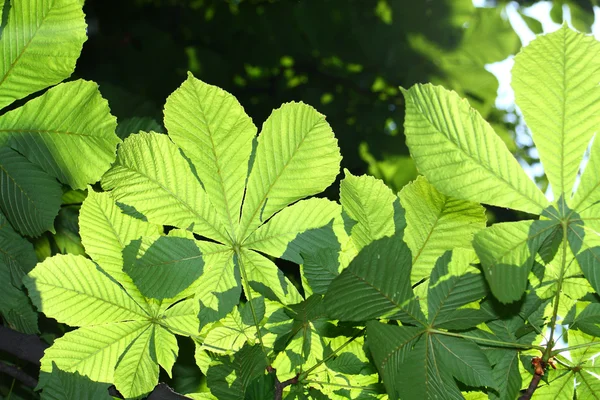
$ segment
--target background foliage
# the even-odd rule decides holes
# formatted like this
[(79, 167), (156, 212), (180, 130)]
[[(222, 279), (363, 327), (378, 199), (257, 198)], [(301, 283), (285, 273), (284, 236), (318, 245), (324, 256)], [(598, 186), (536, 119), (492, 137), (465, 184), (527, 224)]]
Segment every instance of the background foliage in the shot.
[[(163, 126), (163, 106), (168, 96), (184, 82), (188, 69), (197, 78), (226, 90), (235, 96), (258, 126), (285, 101), (301, 100), (322, 112), (336, 135), (343, 157), (344, 181), (327, 189), (326, 196), (341, 201), (351, 219), (358, 221), (352, 232), (358, 250), (401, 226), (367, 226), (351, 201), (374, 184), (360, 175), (367, 173), (383, 179), (396, 193), (417, 176), (413, 159), (409, 158), (403, 129), (405, 101), (398, 87), (408, 88), (415, 83), (434, 82), (467, 98), (521, 162), (535, 166), (540, 160), (529, 144), (514, 146), (520, 116), (512, 109), (500, 110), (495, 107), (498, 82), (484, 67), (516, 53), (522, 44), (506, 17), (505, 2), (491, 3), (485, 8), (474, 7), (470, 0), (429, 2), (379, 1), (266, 1), (135, 1), (119, 2), (86, 0), (84, 7), (88, 37), (70, 82), (56, 86), (31, 102), (38, 92), (67, 78), (75, 64), (75, 55), (59, 75), (46, 74), (40, 87), (29, 87), (21, 94), (12, 94), (15, 102), (4, 100), (0, 124), (1, 161), (7, 171), (27, 171), (34, 180), (53, 180), (54, 190), (38, 194), (46, 210), (41, 210), (44, 227), (31, 223), (15, 224), (14, 210), (3, 208), (2, 234), (9, 238), (18, 236), (7, 224), (7, 218), (20, 234), (30, 237), (21, 246), (34, 245), (37, 260), (30, 255), (20, 258), (17, 276), (6, 276), (7, 290), (19, 304), (2, 303), (4, 324), (31, 333), (39, 331), (33, 321), (39, 319), (40, 337), (49, 342), (72, 329), (32, 311), (22, 319), (9, 313), (28, 301), (19, 290), (21, 277), (38, 262), (58, 253), (87, 254), (99, 263), (106, 254), (94, 251), (84, 237), (92, 228), (81, 226), (86, 184), (95, 184), (112, 161), (110, 154), (118, 142), (107, 134), (115, 125), (94, 84), (76, 79), (95, 80), (118, 121), (117, 135), (123, 140), (137, 130), (168, 132), (174, 137), (171, 126)], [(60, 116), (37, 114), (38, 125), (51, 124), (56, 117), (73, 130), (79, 125), (92, 126), (99, 136), (105, 135), (106, 156), (98, 155), (98, 164), (86, 163), (79, 166), (46, 164), (46, 157), (27, 152), (35, 139), (18, 139), (5, 146), (12, 131), (23, 129), (18, 125), (46, 102), (65, 112)], [(201, 373), (196, 366), (203, 357), (199, 350), (193, 360), (193, 340), (178, 337), (179, 357), (173, 366), (166, 355), (155, 355), (170, 374), (161, 371), (160, 381), (168, 382), (177, 392), (197, 392), (207, 383), (241, 366), (223, 357), (219, 376)], [(435, 207), (450, 201), (445, 222), (453, 230), (452, 210), (468, 211), (470, 220), (461, 222), (467, 238), (485, 225), (482, 206), (454, 199), (448, 200), (421, 178), (396, 196), (379, 187), (378, 198), (398, 202), (407, 209), (425, 194)], [(283, 256), (278, 249), (256, 248), (279, 259), (273, 261), (298, 286), (300, 278), (293, 264), (304, 261), (304, 272), (314, 293), (321, 294), (338, 272), (333, 266), (329, 277), (311, 275), (311, 266), (326, 264), (332, 256), (321, 252), (318, 260), (307, 260), (300, 254)], [(444, 236), (406, 243), (413, 256), (413, 285), (431, 274), (425, 269), (444, 253)], [(593, 19), (592, 3), (584, 1), (554, 1), (550, 16), (559, 23), (568, 10), (576, 28), (589, 32)], [(269, 327), (277, 336), (299, 331), (321, 333), (316, 308), (308, 299), (286, 318), (292, 329)], [(224, 346), (238, 346), (251, 360), (261, 358), (243, 345), (244, 337), (252, 337), (249, 310), (241, 307), (228, 316), (239, 323), (240, 331), (207, 341)], [(542, 210), (499, 204), (502, 208), (488, 207), (488, 221), (512, 221)], [(0, 394), (30, 399), (32, 389), (0, 373)], [(366, 377), (372, 374), (365, 359), (348, 362), (338, 357), (332, 370), (352, 374), (364, 367)], [(460, 381), (476, 387), (489, 384), (491, 376), (466, 377)], [(53, 375), (47, 387), (62, 387), (72, 376)], [(2, 352), (2, 359), (31, 371), (36, 369)], [(522, 14), (529, 27), (536, 33), (542, 32), (539, 22)], [(69, 152), (86, 152), (86, 142), (70, 143)], [(88, 194), (89, 203), (108, 204), (105, 196)], [(12, 32), (3, 15), (3, 44)], [(415, 290), (425, 297), (433, 295), (424, 283)], [(60, 320), (85, 330), (86, 321)], [(145, 330), (148, 339), (159, 340), (159, 331)], [(423, 220), (427, 215), (411, 215), (409, 211), (405, 220)], [(441, 261), (431, 279), (445, 274)], [(391, 207), (387, 210), (398, 225), (401, 219)], [(34, 198), (30, 209), (19, 210), (23, 216), (36, 209)], [(294, 369), (280, 360), (278, 370)], [(585, 326), (585, 314), (577, 314), (578, 323)], [(17, 90), (4, 85), (2, 96)], [(137, 227), (149, 235), (156, 227)], [(519, 13), (534, 2), (521, 2)], [(548, 183), (543, 175), (537, 179), (543, 188)], [(382, 327), (368, 326), (375, 336)], [(88, 121), (68, 117), (86, 114)], [(299, 355), (306, 342), (298, 339)], [(173, 347), (173, 338), (161, 338)], [(73, 15), (81, 25), (83, 15)], [(505, 355), (498, 363), (510, 363)], [(144, 250), (152, 244), (138, 243)], [(173, 229), (173, 244), (179, 232)], [(420, 237), (416, 231), (408, 237)]]

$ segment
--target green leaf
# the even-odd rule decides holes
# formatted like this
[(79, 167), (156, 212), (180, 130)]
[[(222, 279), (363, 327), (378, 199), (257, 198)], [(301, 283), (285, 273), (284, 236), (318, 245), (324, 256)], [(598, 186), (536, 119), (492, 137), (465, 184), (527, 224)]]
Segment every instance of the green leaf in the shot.
[(517, 396), (522, 386), (522, 379), (519, 370), (519, 366), (520, 362), (519, 357), (519, 352), (515, 351), (504, 351), (502, 356), (499, 361), (495, 364), (492, 372), (494, 385), (489, 385), (497, 389), (497, 394), (493, 392), (491, 393), (489, 398), (493, 400), (514, 400)]
[(154, 344), (155, 346), (154, 351), (156, 355), (156, 362), (166, 371), (170, 378), (173, 378), (172, 373), (173, 366), (177, 358), (179, 349), (175, 335), (174, 335), (166, 329), (160, 326), (154, 328)]
[(255, 158), (248, 181), (241, 219), (240, 237), (245, 238), (250, 234), (263, 222), (286, 206), (300, 199), (321, 192), (333, 182), (338, 173), (341, 158), (335, 137), (324, 116), (311, 107), (303, 103), (288, 103), (273, 112), (263, 125), (258, 141)]
[(107, 101), (103, 99), (95, 83), (82, 80), (78, 80), (59, 85), (15, 110), (9, 111), (0, 117), (0, 146), (8, 144), (33, 163), (38, 165), (49, 174), (75, 189), (84, 189), (87, 184), (97, 182), (115, 159), (115, 149), (120, 140), (115, 134), (116, 120), (110, 113)]
[(240, 260), (246, 271), (247, 277), (247, 282), (252, 291), (271, 300), (278, 301), (284, 304), (293, 304), (301, 302), (303, 299), (297, 289), (276, 265), (270, 260), (264, 256), (250, 250), (242, 249)]
[(39, 333), (38, 326), (38, 316), (27, 296), (21, 288), (21, 285), (16, 286), (11, 281), (11, 271), (9, 265), (0, 256), (0, 290), (3, 294), (3, 299), (0, 303), (0, 313), (6, 324), (12, 328), (22, 332), (32, 334)]
[(46, 231), (54, 231), (54, 221), (60, 206), (62, 193), (60, 184), (52, 177), (35, 165), (31, 163), (23, 156), (10, 148), (0, 147), (0, 208), (15, 228), (24, 235), (37, 236)]
[(37, 265), (24, 280), (25, 285), (33, 302), (40, 311), (45, 313), (49, 317), (54, 318), (61, 322), (74, 326), (101, 324), (113, 322), (131, 320), (138, 321), (147, 317), (149, 311), (133, 300), (126, 292), (91, 261), (81, 256), (65, 255), (56, 255)]
[(233, 251), (225, 247), (211, 244), (219, 250), (212, 254), (207, 255), (207, 249), (201, 248), (205, 263), (204, 272), (197, 282), (196, 287), (196, 297), (200, 302), (200, 320), (203, 325), (210, 322), (218, 320), (230, 312), (238, 304), (241, 293), (241, 281), (239, 268), (235, 266), (233, 258)]
[(341, 207), (336, 203), (326, 199), (314, 198), (300, 201), (280, 211), (248, 237), (243, 243), (245, 247), (277, 257), (289, 260), (299, 264), (304, 263), (301, 254), (312, 254), (320, 249), (329, 248), (340, 249), (340, 244), (337, 235), (344, 236), (343, 229), (343, 222), (341, 218)]
[(380, 239), (365, 247), (350, 264), (330, 285), (324, 299), (325, 307), (330, 317), (334, 319), (353, 321), (363, 321), (382, 317), (392, 319), (397, 319), (401, 316), (407, 316), (412, 322), (417, 321), (422, 324), (424, 318), (414, 298), (409, 279), (411, 263), (411, 257), (410, 250), (397, 235)]
[(436, 86), (418, 84), (407, 90), (403, 90), (406, 102), (405, 132), (407, 139), (407, 144), (420, 172), (443, 194), (467, 200), (539, 214), (549, 203), (542, 193), (528, 177), (487, 122), (461, 98), (454, 92)]
[[(114, 370), (120, 356), (126, 349), (129, 344), (145, 330), (148, 329), (148, 321), (127, 321), (80, 328), (66, 334), (60, 338), (56, 339), (51, 347), (45, 350), (44, 356), (41, 361), (41, 372), (46, 373), (52, 371), (52, 364), (56, 363), (57, 367), (68, 372), (76, 371), (87, 376), (94, 381), (112, 383), (114, 379)], [(47, 374), (40, 374), (40, 384), (43, 385), (47, 379)]]
[(353, 220), (358, 222), (351, 228), (351, 237), (358, 251), (370, 243), (385, 236), (392, 236), (396, 231), (394, 222), (395, 216), (395, 210), (394, 203), (397, 199), (390, 189), (384, 185), (382, 181), (366, 175), (357, 177), (345, 170), (345, 176), (340, 185), (340, 201), (346, 214)]
[(527, 285), (527, 278), (534, 263), (537, 251), (557, 226), (557, 222), (548, 220), (538, 220), (534, 221), (527, 221), (509, 222), (496, 224), (479, 232), (475, 236), (473, 244), (484, 270), (486, 278), (495, 297), (503, 303), (509, 303), (520, 299)]
[(109, 193), (96, 193), (89, 187), (87, 197), (81, 207), (79, 217), (80, 235), (87, 254), (106, 272), (117, 280), (135, 299), (140, 304), (147, 303), (141, 295), (135, 296), (138, 291), (130, 277), (123, 270), (123, 250), (131, 241), (146, 235), (151, 235), (159, 233), (159, 227), (123, 214), (117, 206)]
[(116, 163), (103, 177), (102, 184), (105, 189), (112, 190), (111, 194), (117, 201), (121, 201), (133, 207), (144, 215), (150, 222), (187, 228), (213, 239), (225, 242), (229, 241), (214, 209), (200, 183), (194, 175), (189, 165), (176, 146), (169, 140), (168, 136), (155, 133), (141, 133), (131, 136), (120, 146)]
[(462, 339), (441, 335), (432, 335), (431, 340), (433, 343), (433, 348), (441, 364), (458, 380), (470, 386), (478, 387), (493, 386), (492, 369), (487, 358), (479, 347), (475, 343)]
[(600, 43), (594, 37), (575, 32), (564, 23), (562, 28), (547, 35), (540, 36), (518, 54), (512, 71), (512, 86), (515, 92), (516, 102), (522, 111), (535, 143), (555, 197), (562, 195), (570, 196), (581, 161), (588, 144), (600, 122), (600, 90), (597, 84), (600, 80)]
[(193, 77), (192, 73), (188, 73), (188, 78), (167, 100), (165, 107), (165, 125), (172, 139), (196, 165), (202, 167), (197, 169), (198, 175), (207, 193), (225, 225), (234, 238), (239, 222), (240, 209), (244, 192), (244, 188), (248, 172), (248, 163), (252, 149), (252, 142), (258, 131), (234, 96), (215, 86), (209, 85)]
[(474, 234), (485, 227), (486, 222), (485, 211), (481, 205), (468, 201), (461, 200), (446, 196), (436, 190), (424, 177), (420, 176), (416, 180), (404, 187), (399, 195), (402, 206), (405, 210), (407, 223), (404, 238), (413, 255), (411, 278), (413, 284), (429, 277), (436, 260), (446, 251), (457, 247), (470, 248)]
[(253, 346), (245, 345), (233, 358), (225, 357), (220, 357), (217, 361), (212, 363), (207, 373), (207, 382), (212, 394), (220, 400), (244, 400), (246, 391), (250, 385), (252, 381), (263, 375), (267, 366), (267, 360), (259, 346)]
[(0, 67), (0, 109), (18, 99), (57, 83), (70, 76), (73, 71), (86, 37), (86, 26), (82, 9), (82, 2), (77, 0), (57, 0), (42, 2), (35, 0), (12, 0), (7, 23), (3, 28), (0, 46), (3, 62)]
[(438, 328), (455, 329), (467, 329), (475, 326), (489, 318), (487, 314), (479, 310), (470, 308), (460, 308), (484, 297), (487, 292), (485, 281), (482, 275), (478, 273), (465, 272), (460, 274), (454, 274), (450, 272), (448, 267), (454, 255), (447, 251), (437, 262), (430, 278), (427, 299), (429, 324)]
[(375, 363), (385, 386), (390, 399), (433, 399), (437, 398), (444, 399), (463, 399), (455, 384), (444, 387), (444, 382), (441, 375), (443, 371), (432, 356), (433, 348), (429, 346), (423, 336), (424, 330), (413, 327), (388, 325), (373, 321), (367, 324), (367, 335), (369, 347)]
[(219, 320), (216, 326), (209, 331), (205, 338), (203, 343), (206, 348), (211, 351), (223, 354), (232, 352), (236, 352), (242, 348), (246, 342), (253, 343), (256, 333), (256, 329), (253, 321), (247, 321), (251, 323), (244, 323), (238, 309), (233, 309), (235, 310), (224, 318)]
[(302, 254), (303, 258), (303, 263), (301, 271), (302, 276), (306, 281), (312, 291), (313, 294), (325, 294), (330, 284), (339, 274), (338, 251), (328, 248), (326, 249), (319, 249), (313, 254)]
[[(600, 304), (595, 303), (591, 303), (584, 308), (575, 318), (569, 325), (569, 329), (577, 329), (587, 334), (595, 336), (600, 336)], [(580, 301), (577, 305), (581, 304)]]
[(106, 383), (100, 383), (92, 381), (91, 379), (76, 372), (66, 372), (58, 368), (54, 366), (46, 384), (44, 385), (43, 390), (40, 396), (41, 400), (69, 400), (73, 399), (84, 400), (111, 400), (112, 398), (109, 394), (108, 389), (110, 385)]
[(134, 262), (125, 264), (123, 269), (132, 279), (141, 293), (146, 297), (160, 299), (173, 298), (187, 288), (202, 274), (204, 263), (201, 252), (194, 240), (176, 237), (160, 237), (149, 246), (140, 258), (136, 258)]
[(116, 387), (125, 398), (139, 397), (152, 391), (158, 383), (159, 366), (156, 359), (155, 346), (160, 345), (154, 342), (154, 330), (155, 328), (148, 326), (128, 347), (122, 355), (115, 369), (114, 378), (114, 382)]
[[(178, 334), (188, 336), (194, 336), (198, 334), (199, 330), (199, 322), (198, 318), (199, 306), (199, 302), (195, 299), (189, 299), (176, 303), (165, 311), (163, 321), (168, 329)], [(168, 371), (169, 371), (164, 365), (162, 366)]]
[(584, 171), (581, 177), (579, 185), (573, 198), (571, 199), (567, 196), (568, 205), (573, 209), (582, 211), (587, 210), (595, 204), (600, 203), (600, 138), (594, 138), (591, 148), (588, 162)]
[(4, 294), (3, 299), (0, 303), (0, 312), (4, 320), (12, 328), (25, 333), (38, 333), (37, 321), (38, 316), (23, 289), (22, 280), (26, 273), (32, 269), (37, 261), (33, 247), (30, 242), (14, 231), (4, 216), (0, 213), (0, 292)]

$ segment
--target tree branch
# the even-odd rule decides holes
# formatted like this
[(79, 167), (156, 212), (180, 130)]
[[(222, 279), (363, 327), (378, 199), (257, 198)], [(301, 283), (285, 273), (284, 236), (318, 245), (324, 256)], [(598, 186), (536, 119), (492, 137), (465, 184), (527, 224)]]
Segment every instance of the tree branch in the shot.
[(0, 372), (12, 377), (20, 381), (27, 386), (32, 388), (36, 387), (38, 383), (36, 379), (30, 376), (26, 373), (14, 365), (10, 365), (1, 361), (0, 362)]
[(13, 330), (2, 325), (0, 325), (0, 350), (10, 354), (22, 360), (38, 365), (40, 365), (40, 361), (44, 354), (45, 349), (50, 347), (38, 337), (39, 336), (26, 334)]

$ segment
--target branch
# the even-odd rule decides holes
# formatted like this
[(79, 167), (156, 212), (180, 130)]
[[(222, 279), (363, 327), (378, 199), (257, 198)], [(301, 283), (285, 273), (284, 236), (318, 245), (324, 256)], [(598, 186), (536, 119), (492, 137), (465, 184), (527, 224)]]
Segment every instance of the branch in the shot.
[(542, 376), (543, 375), (535, 374), (532, 379), (527, 389), (524, 394), (520, 397), (519, 396), (519, 400), (530, 400), (538, 386)]
[(0, 362), (0, 372), (12, 377), (20, 381), (27, 386), (32, 388), (36, 387), (38, 383), (36, 379), (30, 376), (15, 365), (10, 365), (1, 361)]
[(4, 351), (22, 360), (38, 365), (40, 365), (40, 361), (44, 354), (45, 349), (50, 347), (38, 337), (39, 336), (26, 334), (13, 330), (2, 325), (0, 325), (0, 351)]

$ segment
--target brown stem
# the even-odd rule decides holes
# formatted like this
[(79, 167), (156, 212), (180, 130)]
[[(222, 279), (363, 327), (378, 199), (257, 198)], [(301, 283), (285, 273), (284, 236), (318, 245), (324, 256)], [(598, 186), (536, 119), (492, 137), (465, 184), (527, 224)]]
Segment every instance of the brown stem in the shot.
[(0, 361), (0, 372), (12, 377), (20, 381), (27, 386), (32, 388), (36, 387), (38, 383), (36, 379), (30, 376), (15, 365), (10, 365), (6, 363)]
[(299, 379), (299, 374), (293, 377), (282, 382), (279, 381), (276, 375), (276, 369), (268, 365), (267, 369), (268, 373), (275, 374), (275, 389), (274, 400), (283, 400), (283, 390), (288, 386), (298, 383)]
[(519, 400), (530, 400), (538, 386), (542, 376), (543, 375), (535, 374), (532, 379), (527, 389), (524, 394), (520, 397), (519, 396)]

